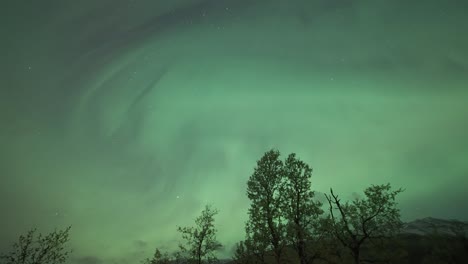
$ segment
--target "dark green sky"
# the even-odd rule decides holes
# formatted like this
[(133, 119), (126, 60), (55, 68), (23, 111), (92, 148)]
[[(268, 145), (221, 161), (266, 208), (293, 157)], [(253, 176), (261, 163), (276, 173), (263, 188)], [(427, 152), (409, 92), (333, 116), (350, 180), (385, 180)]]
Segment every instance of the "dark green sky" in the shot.
[(94, 1), (48, 0), (36, 1), (16, 0), (3, 3), (0, 12), (0, 119), (0, 209), (3, 214), (0, 227), (1, 249), (33, 225), (44, 231), (72, 224), (73, 263), (128, 263), (150, 255), (155, 247), (172, 248), (179, 239), (175, 225), (191, 225), (207, 201), (221, 210), (216, 220), (220, 239), (226, 246), (224, 255), (229, 255), (234, 242), (243, 238), (248, 202), (245, 193), (247, 180), (261, 155), (274, 146), (285, 155), (294, 151), (314, 168), (313, 183), (315, 191), (326, 192), (331, 186), (344, 197), (352, 197), (369, 185), (389, 182), (407, 189), (399, 198), (404, 221), (427, 216), (468, 220), (467, 188), (468, 184), (468, 21), (466, 1), (340, 0), (283, 1), (213, 0), (104, 0)]

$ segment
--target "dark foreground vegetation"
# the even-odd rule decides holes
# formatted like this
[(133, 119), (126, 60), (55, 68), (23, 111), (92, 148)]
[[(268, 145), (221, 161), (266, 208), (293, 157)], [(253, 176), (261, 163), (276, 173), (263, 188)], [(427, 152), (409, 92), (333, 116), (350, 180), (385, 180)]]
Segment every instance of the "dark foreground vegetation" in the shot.
[[(364, 190), (364, 197), (345, 202), (331, 189), (325, 196), (326, 200), (325, 204), (317, 200), (311, 186), (312, 168), (292, 154), (281, 160), (279, 150), (270, 150), (261, 157), (247, 183), (247, 195), (251, 202), (248, 213), (249, 219), (245, 224), (245, 238), (237, 243), (231, 264), (274, 264), (365, 263), (468, 263), (468, 243), (463, 222), (451, 227), (451, 235), (439, 233), (436, 226), (429, 235), (416, 235), (402, 232), (404, 225), (400, 218), (400, 214), (395, 198), (404, 190), (400, 189), (393, 190), (390, 184), (372, 185)], [(175, 252), (161, 252), (158, 248), (152, 257), (141, 261), (145, 264), (211, 264), (220, 262), (216, 257), (216, 252), (223, 246), (216, 238), (217, 231), (214, 224), (214, 218), (218, 211), (210, 205), (206, 205), (192, 227), (178, 227), (177, 231), (182, 235), (182, 241)], [(29, 232), (15, 243), (11, 252), (0, 256), (0, 264), (52, 264), (65, 263), (70, 252), (64, 248), (68, 238), (70, 227), (64, 230), (55, 231), (44, 237), (40, 234), (35, 238), (35, 229)]]

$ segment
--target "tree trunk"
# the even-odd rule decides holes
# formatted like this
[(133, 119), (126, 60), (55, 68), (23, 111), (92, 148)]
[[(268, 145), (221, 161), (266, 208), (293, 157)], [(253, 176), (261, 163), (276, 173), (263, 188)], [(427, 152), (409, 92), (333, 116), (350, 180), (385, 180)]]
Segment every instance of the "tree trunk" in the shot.
[(275, 255), (276, 264), (281, 264), (281, 252), (282, 254), (281, 250), (278, 249), (274, 251)]
[(307, 264), (307, 258), (305, 250), (305, 243), (302, 241), (301, 240), (298, 244), (298, 254), (300, 259), (300, 263), (303, 264)]
[(359, 248), (354, 248), (353, 250), (352, 248), (352, 253), (354, 261), (355, 264), (359, 264), (360, 262), (360, 252)]
[(279, 255), (276, 259), (277, 264), (281, 264), (281, 258)]

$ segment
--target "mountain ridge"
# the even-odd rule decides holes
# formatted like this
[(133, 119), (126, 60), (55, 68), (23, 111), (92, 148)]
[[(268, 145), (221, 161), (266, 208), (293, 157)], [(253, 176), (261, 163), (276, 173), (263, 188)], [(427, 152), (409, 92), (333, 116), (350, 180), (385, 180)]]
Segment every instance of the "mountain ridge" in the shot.
[(404, 223), (400, 234), (410, 234), (421, 235), (425, 236), (435, 234), (453, 236), (468, 236), (468, 221), (463, 221), (455, 219), (443, 219), (431, 217), (425, 217)]

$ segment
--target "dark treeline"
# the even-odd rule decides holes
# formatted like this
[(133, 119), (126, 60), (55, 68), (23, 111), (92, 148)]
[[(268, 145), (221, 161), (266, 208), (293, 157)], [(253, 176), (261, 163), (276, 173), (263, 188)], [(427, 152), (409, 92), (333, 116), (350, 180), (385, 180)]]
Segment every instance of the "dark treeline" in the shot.
[[(247, 195), (250, 200), (249, 217), (245, 225), (245, 238), (236, 244), (232, 264), (287, 264), (360, 263), (468, 263), (468, 242), (462, 226), (453, 229), (454, 236), (439, 235), (436, 228), (431, 236), (404, 235), (400, 232), (403, 226), (396, 200), (402, 189), (393, 190), (390, 184), (372, 185), (364, 190), (364, 197), (345, 202), (331, 189), (325, 196), (325, 204), (317, 200), (311, 186), (312, 168), (293, 153), (282, 160), (279, 151), (274, 149), (267, 152), (258, 160), (255, 168), (247, 183)], [(218, 210), (207, 204), (192, 227), (176, 227), (182, 238), (177, 251), (170, 253), (156, 249), (153, 256), (142, 261), (143, 264), (210, 264), (219, 263), (215, 253), (223, 247), (216, 237), (214, 218)], [(55, 231), (44, 237), (40, 234), (35, 238), (35, 229), (29, 232), (15, 243), (11, 252), (0, 256), (0, 264), (56, 264), (65, 263), (70, 252), (64, 248), (68, 238), (68, 229)]]
[(372, 255), (364, 253), (364, 249), (369, 243), (376, 244), (381, 241), (387, 242), (398, 233), (403, 224), (400, 219), (400, 213), (396, 206), (395, 198), (402, 190), (392, 190), (390, 184), (380, 185), (372, 185), (364, 191), (365, 197), (351, 201), (343, 201), (330, 188), (330, 193), (325, 195), (327, 202), (326, 206), (314, 199), (315, 193), (311, 189), (312, 168), (293, 153), (286, 157), (284, 161), (280, 158), (279, 150), (270, 150), (264, 154), (262, 158), (257, 161), (257, 165), (247, 184), (247, 194), (251, 202), (249, 210), (249, 219), (246, 225), (246, 239), (238, 243), (234, 258), (236, 264), (276, 263), (276, 264), (293, 262), (302, 264), (317, 263), (342, 263), (346, 262), (361, 263), (365, 261), (388, 261), (397, 256), (393, 253), (386, 255), (382, 253)]

